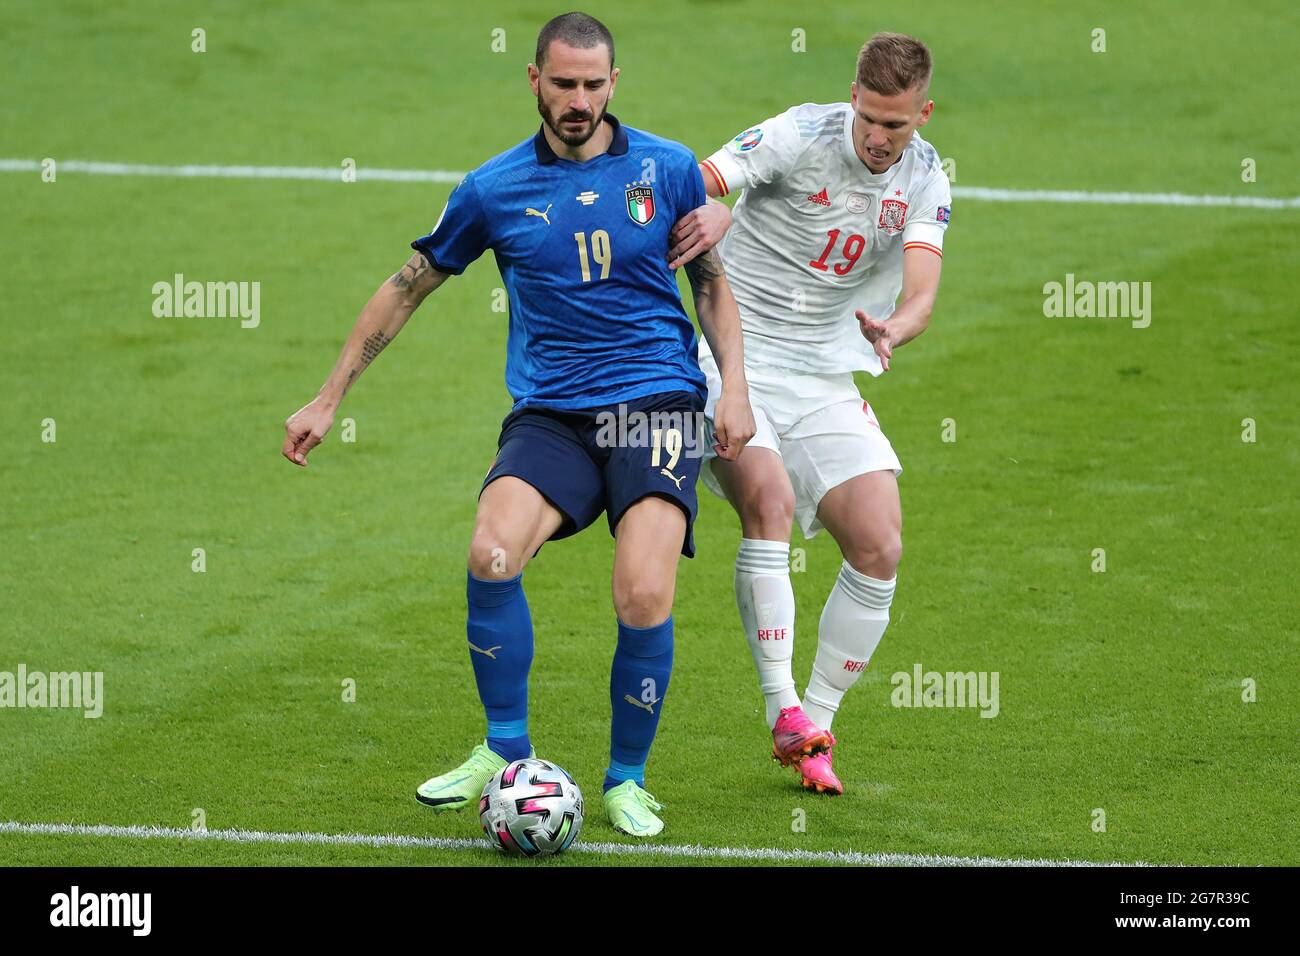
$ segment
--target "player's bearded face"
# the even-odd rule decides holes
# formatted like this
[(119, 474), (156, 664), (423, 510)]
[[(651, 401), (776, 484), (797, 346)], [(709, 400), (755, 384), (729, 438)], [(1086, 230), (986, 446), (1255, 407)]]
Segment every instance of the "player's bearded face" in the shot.
[(605, 116), (619, 71), (613, 67), (613, 53), (607, 45), (599, 43), (590, 47), (573, 47), (558, 39), (551, 42), (541, 68), (530, 63), (529, 76), (537, 99), (538, 111), (550, 133), (569, 148), (581, 147), (593, 137)]
[(605, 98), (597, 105), (592, 96), (587, 96), (585, 108), (573, 104), (567, 95), (554, 104), (547, 102), (540, 87), (537, 95), (538, 111), (553, 134), (568, 146), (581, 146), (592, 137), (604, 119), (609, 100)]

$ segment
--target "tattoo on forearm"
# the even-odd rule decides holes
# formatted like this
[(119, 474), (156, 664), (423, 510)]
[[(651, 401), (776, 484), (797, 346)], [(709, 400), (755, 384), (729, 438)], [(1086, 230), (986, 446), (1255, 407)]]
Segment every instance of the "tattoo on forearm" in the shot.
[(363, 366), (366, 366), (393, 340), (381, 330), (377, 330), (365, 339), (363, 343)]
[(723, 269), (720, 258), (715, 248), (699, 256), (684, 266), (692, 288), (699, 292), (715, 279), (723, 275)]
[(342, 394), (346, 395), (358, 373), (358, 369), (354, 368), (349, 371), (349, 372), (343, 388)]
[(415, 286), (432, 271), (426, 258), (421, 253), (415, 253), (402, 268), (389, 279), (389, 283), (399, 289), (406, 291)]

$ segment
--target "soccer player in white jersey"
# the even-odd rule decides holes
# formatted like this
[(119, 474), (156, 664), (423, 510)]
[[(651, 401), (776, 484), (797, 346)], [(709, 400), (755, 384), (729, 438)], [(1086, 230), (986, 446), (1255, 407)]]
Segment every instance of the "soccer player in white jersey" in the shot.
[[(712, 244), (725, 230), (720, 255), (742, 317), (746, 374), (758, 432), (734, 462), (714, 458), (700, 475), (712, 490), (727, 497), (741, 518), (742, 536), (736, 563), (735, 594), (766, 704), (775, 760), (798, 768), (805, 789), (835, 795), (844, 790), (831, 765), (832, 721), (846, 691), (860, 678), (887, 627), (901, 549), (901, 510), (896, 478), (902, 468), (874, 412), (855, 387), (853, 371), (888, 372), (893, 351), (927, 328), (939, 285), (943, 240), (952, 209), (949, 184), (935, 149), (916, 132), (932, 116), (930, 52), (921, 41), (907, 36), (880, 32), (863, 45), (849, 103), (798, 105), (745, 131), (701, 164), (710, 197), (742, 191), (728, 232), (726, 206), (712, 201), (679, 224), (670, 256), (681, 262)], [(796, 517), (806, 537), (828, 529), (844, 558), (820, 619), (814, 669), (801, 702), (791, 671), (795, 605), (789, 571), (790, 524)], [(721, 391), (717, 366), (702, 342), (700, 363), (709, 378), (709, 410)]]

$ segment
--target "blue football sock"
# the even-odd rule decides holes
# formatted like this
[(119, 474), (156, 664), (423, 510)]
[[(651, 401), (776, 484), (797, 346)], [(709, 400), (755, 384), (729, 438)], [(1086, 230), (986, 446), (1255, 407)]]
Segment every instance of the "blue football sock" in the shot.
[(488, 719), (487, 744), (490, 749), (508, 762), (527, 757), (531, 750), (527, 727), (528, 675), (534, 653), (534, 639), (531, 618), (520, 575), (504, 581), (481, 580), (469, 574), (467, 584), (467, 639), (478, 692)]
[(644, 787), (644, 769), (651, 745), (655, 737), (663, 700), (668, 687), (673, 657), (673, 620), (671, 616), (661, 624), (647, 628), (635, 628), (618, 622), (618, 642), (611, 669), (610, 690), (612, 708), (610, 762), (603, 784), (606, 791), (629, 779)]

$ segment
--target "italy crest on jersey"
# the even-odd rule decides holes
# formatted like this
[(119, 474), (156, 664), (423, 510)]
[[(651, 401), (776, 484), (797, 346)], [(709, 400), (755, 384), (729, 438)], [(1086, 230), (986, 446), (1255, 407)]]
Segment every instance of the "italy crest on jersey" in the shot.
[(625, 193), (629, 217), (638, 224), (644, 226), (650, 223), (655, 214), (655, 205), (653, 187), (645, 185), (627, 187)]

